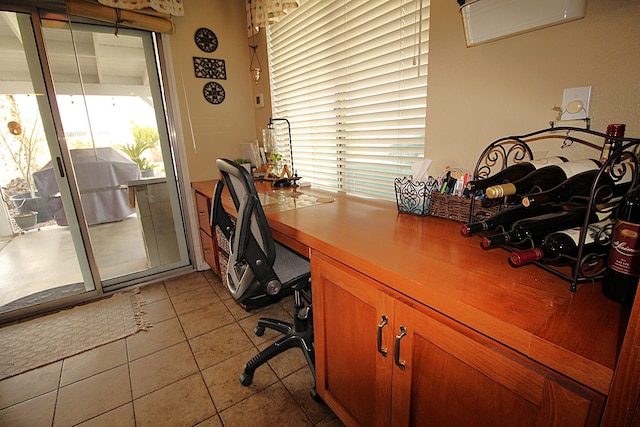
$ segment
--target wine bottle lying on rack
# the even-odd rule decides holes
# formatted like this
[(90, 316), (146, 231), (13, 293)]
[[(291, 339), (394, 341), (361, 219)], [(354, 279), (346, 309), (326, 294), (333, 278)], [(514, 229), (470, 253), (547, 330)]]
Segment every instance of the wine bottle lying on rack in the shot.
[(485, 191), (485, 196), (489, 198), (497, 198), (517, 194), (526, 194), (535, 191), (545, 191), (551, 189), (573, 176), (585, 171), (600, 169), (601, 165), (596, 159), (585, 159), (584, 160), (572, 161), (555, 165), (547, 166), (536, 170), (516, 181), (509, 183), (488, 187)]
[(538, 215), (561, 211), (567, 209), (561, 204), (546, 203), (528, 209), (521, 205), (515, 205), (509, 206), (501, 210), (489, 217), (480, 221), (463, 224), (461, 228), (461, 234), (465, 236), (470, 236), (476, 233), (495, 230), (500, 227), (509, 230), (514, 222), (526, 218)]
[[(595, 179), (600, 169), (595, 169), (576, 174), (550, 190), (526, 195), (522, 197), (521, 202), (524, 207), (534, 207), (541, 204), (552, 202), (557, 202), (576, 201), (576, 197), (581, 198), (586, 202), (590, 194)], [(594, 197), (593, 203), (597, 205), (622, 196), (631, 188), (633, 173), (633, 169), (629, 163), (624, 169), (624, 172), (616, 182), (607, 172), (602, 173), (598, 180)], [(623, 166), (623, 164), (617, 166)]]
[[(523, 250), (515, 251), (510, 254), (509, 261), (512, 265), (517, 267), (539, 261), (547, 264), (559, 266), (569, 265), (575, 263), (578, 252), (581, 227), (577, 227), (551, 233), (547, 235), (539, 246)], [(583, 254), (593, 253), (602, 256), (606, 255), (609, 249), (609, 245), (611, 240), (611, 231), (613, 227), (613, 220), (608, 219), (588, 226), (584, 239)]]
[(540, 168), (569, 161), (566, 158), (558, 156), (518, 163), (512, 165), (500, 171), (495, 174), (484, 179), (478, 179), (467, 182), (467, 189), (470, 191), (476, 191), (483, 190), (491, 186), (514, 181), (519, 179)]
[[(576, 206), (569, 210), (564, 210), (560, 212), (556, 212), (523, 219), (515, 222), (508, 232), (482, 237), (481, 247), (485, 249), (489, 249), (497, 247), (501, 245), (509, 245), (518, 244), (526, 240), (531, 242), (534, 245), (539, 245), (544, 237), (551, 232), (559, 230), (581, 226), (584, 222), (586, 211), (586, 207)], [(597, 222), (598, 218), (594, 212), (591, 222)]]

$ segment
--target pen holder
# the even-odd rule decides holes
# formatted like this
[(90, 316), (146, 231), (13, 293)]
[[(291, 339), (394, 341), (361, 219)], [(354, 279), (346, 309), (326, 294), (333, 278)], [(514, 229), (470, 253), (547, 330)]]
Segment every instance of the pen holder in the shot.
[(431, 193), (437, 190), (438, 183), (433, 177), (429, 177), (426, 182), (420, 181), (415, 181), (406, 177), (401, 178), (395, 178), (394, 182), (398, 211), (404, 213), (408, 213), (416, 215), (429, 215), (430, 210)]
[(466, 223), (471, 221), (482, 220), (496, 213), (500, 210), (500, 206), (482, 207), (479, 201), (473, 204), (473, 212), (471, 212), (472, 207), (471, 198), (442, 194), (436, 191), (431, 196), (431, 204), (430, 215), (442, 218), (450, 219)]

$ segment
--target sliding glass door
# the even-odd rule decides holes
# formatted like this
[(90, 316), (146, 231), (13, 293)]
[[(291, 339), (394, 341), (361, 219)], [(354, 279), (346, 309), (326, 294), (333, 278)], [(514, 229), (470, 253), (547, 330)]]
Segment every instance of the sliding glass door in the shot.
[[(152, 33), (119, 29), (117, 37), (112, 28), (53, 19), (39, 19), (27, 13), (2, 12), (0, 23), (0, 65), (0, 116), (2, 120), (0, 160), (5, 163), (0, 181), (5, 201), (4, 212), (0, 212), (0, 228), (5, 246), (0, 253), (0, 314), (56, 302), (61, 298), (81, 298), (148, 280), (155, 275), (189, 265), (177, 183), (169, 140)], [(30, 260), (29, 273), (17, 275), (18, 256)], [(31, 214), (18, 211), (38, 211), (33, 225), (17, 224)], [(13, 247), (23, 247), (32, 255), (15, 254)], [(35, 199), (39, 208), (29, 207)]]

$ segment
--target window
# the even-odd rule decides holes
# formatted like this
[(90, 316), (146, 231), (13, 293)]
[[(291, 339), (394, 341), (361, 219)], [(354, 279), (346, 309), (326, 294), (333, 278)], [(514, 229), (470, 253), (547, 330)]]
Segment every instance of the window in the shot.
[(423, 156), (426, 112), (429, 0), (309, 0), (268, 29), (268, 42), (271, 79), (273, 118), (288, 118), (291, 124), (294, 166), (299, 176), (316, 185), (329, 189), (388, 199), (394, 199), (393, 178), (410, 175), (410, 165)]

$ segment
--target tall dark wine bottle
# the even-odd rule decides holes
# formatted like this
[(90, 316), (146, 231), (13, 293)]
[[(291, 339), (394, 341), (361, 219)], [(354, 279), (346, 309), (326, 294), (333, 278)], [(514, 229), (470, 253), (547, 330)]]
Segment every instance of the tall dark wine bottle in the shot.
[(597, 160), (591, 159), (583, 159), (585, 160), (572, 161), (555, 165), (547, 166), (539, 169), (514, 182), (489, 187), (484, 191), (487, 198), (497, 198), (517, 194), (524, 194), (532, 192), (535, 188), (538, 191), (546, 191), (558, 185), (570, 177), (585, 171), (590, 170), (598, 169), (602, 166)]
[[(526, 195), (522, 197), (521, 202), (524, 207), (533, 207), (542, 204), (552, 202), (562, 202), (571, 201), (572, 198), (579, 197), (586, 201), (590, 195), (593, 184), (599, 171), (598, 168), (580, 173), (569, 178), (552, 189), (545, 191)], [(599, 204), (606, 202), (611, 199), (622, 196), (630, 189), (632, 181), (633, 171), (631, 167), (625, 167), (626, 172), (615, 181), (608, 173), (602, 173), (598, 180), (593, 202)]]
[(475, 233), (494, 230), (501, 226), (508, 230), (514, 222), (525, 218), (548, 213), (561, 211), (564, 207), (560, 204), (553, 204), (549, 203), (528, 209), (520, 205), (513, 205), (501, 210), (489, 217), (483, 220), (462, 225), (461, 230), (461, 234), (465, 236), (470, 236)]
[(528, 239), (535, 245), (539, 245), (543, 238), (550, 232), (579, 226), (583, 224), (585, 218), (586, 208), (582, 207), (575, 207), (570, 210), (540, 215), (533, 217), (520, 220), (515, 222), (510, 230), (504, 233), (486, 236), (481, 240), (481, 247), (485, 249), (490, 249), (502, 245), (509, 245), (518, 244)]
[[(581, 227), (577, 227), (555, 232), (547, 235), (539, 246), (523, 250), (515, 251), (510, 254), (509, 260), (512, 265), (517, 267), (539, 261), (549, 264), (558, 266), (569, 265), (575, 262), (575, 258), (578, 254)], [(592, 253), (599, 255), (605, 255), (608, 251), (611, 234), (612, 220), (607, 220), (589, 225), (584, 238), (583, 254)]]
[(618, 208), (617, 219), (613, 231), (612, 241), (607, 262), (607, 268), (602, 283), (602, 291), (604, 295), (615, 301), (626, 304), (632, 303), (635, 296), (640, 276), (640, 189), (635, 189), (625, 197)]
[(500, 171), (495, 174), (484, 179), (480, 179), (469, 181), (466, 188), (470, 191), (476, 191), (483, 190), (490, 186), (497, 185), (508, 182), (512, 182), (519, 179), (540, 168), (569, 161), (566, 158), (557, 156), (536, 160), (532, 160), (528, 162), (523, 162), (514, 164)]

